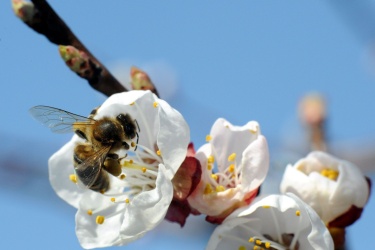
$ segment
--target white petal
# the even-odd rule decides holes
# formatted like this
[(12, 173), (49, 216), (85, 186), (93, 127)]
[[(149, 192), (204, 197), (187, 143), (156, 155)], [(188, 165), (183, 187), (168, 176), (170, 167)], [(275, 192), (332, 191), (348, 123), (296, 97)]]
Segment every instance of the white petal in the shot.
[(242, 163), (241, 161), (242, 169), (242, 179), (241, 179), (244, 192), (248, 192), (253, 190), (259, 187), (263, 182), (268, 172), (269, 166), (269, 154), (267, 142), (264, 136), (259, 135), (257, 139), (250, 144), (245, 150), (242, 155)]
[(239, 164), (242, 160), (242, 153), (248, 146), (251, 143), (258, 137), (259, 133), (259, 125), (256, 121), (251, 121), (242, 127), (234, 126), (226, 120), (220, 117), (214, 124), (211, 130), (210, 135), (212, 136), (212, 140), (210, 142), (213, 147), (217, 164), (220, 172), (224, 171), (224, 169), (228, 167), (228, 156), (232, 154), (232, 153), (236, 153), (236, 162)]
[(88, 191), (80, 188), (74, 183), (69, 179), (70, 175), (75, 174), (74, 170), (73, 159), (73, 153), (76, 143), (81, 140), (76, 135), (70, 141), (54, 154), (51, 156), (48, 163), (49, 167), (49, 176), (50, 182), (57, 195), (71, 205), (78, 208), (79, 204), (82, 194)]
[[(104, 196), (95, 192), (87, 193), (81, 198), (80, 207), (76, 214), (76, 233), (82, 247), (89, 249), (94, 248), (104, 247), (118, 245), (123, 245), (120, 236), (120, 230), (124, 215), (125, 202), (114, 204), (116, 203), (111, 202), (109, 197)], [(104, 224), (96, 224), (97, 215), (104, 216)], [(89, 209), (92, 209), (93, 213), (91, 216), (87, 213)]]
[(164, 218), (173, 197), (173, 187), (171, 182), (167, 176), (166, 170), (164, 166), (160, 163), (156, 184), (156, 188), (147, 192), (143, 192), (136, 196), (130, 202), (126, 208), (124, 220), (121, 227), (121, 237), (123, 242), (125, 243), (133, 241), (143, 236), (148, 231), (157, 226)]

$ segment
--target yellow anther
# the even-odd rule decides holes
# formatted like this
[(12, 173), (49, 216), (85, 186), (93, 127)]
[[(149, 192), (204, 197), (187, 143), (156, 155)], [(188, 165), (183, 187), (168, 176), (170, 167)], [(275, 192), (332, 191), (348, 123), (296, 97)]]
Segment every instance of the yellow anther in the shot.
[(260, 250), (260, 247), (256, 245), (253, 247), (253, 250)]
[(212, 140), (212, 136), (210, 135), (206, 135), (206, 142), (208, 142)]
[(213, 192), (212, 186), (210, 184), (206, 184), (204, 191), (204, 194), (209, 194)]
[(236, 153), (232, 153), (228, 158), (229, 163), (230, 162), (234, 161), (236, 157)]
[(214, 159), (215, 160), (213, 155), (210, 155), (207, 160), (209, 164), (210, 162), (210, 164), (214, 163)]
[(265, 242), (264, 244), (267, 250), (268, 249), (271, 247), (271, 243), (269, 242)]
[(158, 105), (158, 103), (156, 102), (155, 103), (154, 101), (153, 106), (155, 109)]
[(295, 214), (297, 215), (295, 216), (300, 216), (301, 213), (298, 209)]
[(131, 147), (135, 147), (136, 145), (136, 143), (135, 142), (131, 142)]
[(260, 245), (262, 244), (262, 241), (258, 239), (256, 241), (255, 239), (255, 244)]
[(321, 169), (320, 174), (332, 180), (336, 181), (338, 177), (339, 173), (338, 171), (331, 169), (326, 168), (322, 170)]
[(211, 174), (211, 178), (215, 180), (216, 182), (218, 178), (218, 176), (216, 174)]
[(250, 242), (254, 242), (255, 241), (253, 237), (250, 237), (248, 241)]
[(246, 250), (246, 247), (244, 246), (239, 246), (238, 250)]
[(271, 207), (268, 205), (263, 205), (262, 207), (267, 209)]
[(131, 201), (128, 199), (129, 198), (125, 199), (125, 203), (127, 203), (127, 204)]
[(224, 186), (220, 185), (219, 185), (217, 186), (216, 187), (216, 192), (222, 192), (226, 190)]
[(125, 174), (121, 174), (119, 178), (122, 180), (126, 178), (126, 175)]
[(99, 224), (103, 224), (105, 219), (105, 217), (100, 215), (99, 214), (96, 218), (96, 223)]
[(93, 212), (90, 208), (87, 212), (87, 214), (91, 216), (93, 213)]
[(129, 161), (130, 164), (133, 164), (133, 160), (131, 158)]
[(113, 197), (109, 200), (111, 200), (111, 202), (115, 202), (117, 200)]
[(142, 169), (143, 174), (144, 173), (148, 170), (144, 167)]
[(105, 190), (100, 190), (100, 193), (103, 194), (105, 193)]
[(136, 103), (134, 102), (130, 103), (130, 105), (132, 106)]
[(207, 165), (207, 170), (212, 170), (212, 165), (210, 164)]
[(69, 178), (73, 183), (77, 183), (77, 178), (75, 174), (71, 174), (69, 177)]
[(228, 167), (228, 171), (231, 173), (233, 173), (235, 170), (235, 166), (236, 165), (232, 164)]
[(257, 133), (257, 130), (255, 129), (249, 129), (250, 133), (255, 134)]
[(159, 150), (157, 150), (156, 153), (159, 157), (161, 155), (161, 151)]

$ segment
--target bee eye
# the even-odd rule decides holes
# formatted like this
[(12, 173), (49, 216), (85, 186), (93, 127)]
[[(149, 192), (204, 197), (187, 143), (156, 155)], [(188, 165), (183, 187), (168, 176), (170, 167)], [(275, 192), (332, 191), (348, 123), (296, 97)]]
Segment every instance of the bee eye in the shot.
[(75, 133), (81, 138), (87, 140), (87, 138), (85, 134), (80, 130), (75, 130)]

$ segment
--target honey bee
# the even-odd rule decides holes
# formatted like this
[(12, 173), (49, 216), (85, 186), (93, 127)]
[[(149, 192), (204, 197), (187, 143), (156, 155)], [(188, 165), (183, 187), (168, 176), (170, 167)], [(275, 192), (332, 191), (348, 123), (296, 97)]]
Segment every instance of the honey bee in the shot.
[[(139, 127), (137, 121), (133, 119), (129, 114), (120, 114), (115, 117), (104, 117), (100, 119), (94, 119), (97, 109), (93, 110), (89, 117), (80, 116), (61, 109), (45, 106), (35, 106), (29, 110), (32, 116), (46, 126), (56, 133), (64, 133), (73, 131), (86, 142), (78, 142), (74, 149), (73, 159), (75, 172), (78, 179), (79, 185), (98, 192), (104, 192), (109, 189), (110, 183), (108, 173), (118, 177), (121, 173), (120, 159), (127, 157), (125, 156), (121, 158), (115, 152), (120, 149), (130, 150), (131, 145), (136, 151), (139, 138)], [(129, 142), (136, 138), (136, 143), (131, 142), (129, 146)]]

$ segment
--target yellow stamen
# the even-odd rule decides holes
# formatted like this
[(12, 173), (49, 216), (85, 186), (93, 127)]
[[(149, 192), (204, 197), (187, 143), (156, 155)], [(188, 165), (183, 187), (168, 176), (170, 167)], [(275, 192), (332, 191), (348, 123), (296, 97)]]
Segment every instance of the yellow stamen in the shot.
[(235, 170), (235, 166), (236, 165), (232, 164), (228, 167), (228, 171), (231, 173), (233, 173)]
[(77, 183), (77, 178), (75, 174), (71, 174), (69, 177), (69, 178), (73, 183)]
[(211, 164), (214, 163), (214, 156), (212, 155), (210, 155), (207, 160), (209, 164), (210, 162)]
[(148, 170), (144, 167), (142, 169), (143, 174), (144, 173)]
[(105, 190), (100, 190), (100, 193), (103, 194), (105, 193)]
[(111, 200), (111, 202), (115, 202), (117, 200), (113, 197), (109, 200)]
[(131, 201), (128, 199), (129, 198), (125, 199), (125, 203), (127, 203), (127, 204)]
[(154, 101), (153, 106), (155, 109), (158, 105), (158, 103), (156, 102), (155, 103)]
[(255, 241), (253, 237), (250, 237), (248, 241), (250, 242), (254, 242)]
[(135, 147), (136, 145), (136, 143), (135, 142), (131, 142), (131, 147)]
[(213, 192), (212, 186), (210, 184), (206, 184), (204, 191), (204, 194), (209, 194)]
[(211, 178), (215, 180), (216, 182), (218, 178), (218, 176), (216, 174), (211, 174)]
[(271, 244), (270, 242), (265, 242), (265, 246), (268, 250), (270, 248)]
[(130, 103), (130, 105), (132, 106), (136, 103), (134, 102)]
[(229, 163), (230, 162), (234, 161), (236, 157), (236, 153), (232, 153), (228, 158)]
[(260, 248), (260, 247), (255, 245), (253, 248), (253, 250), (259, 250)]
[(255, 244), (260, 245), (262, 244), (262, 241), (258, 239), (256, 241), (255, 239)]
[(332, 180), (336, 181), (339, 175), (339, 172), (335, 170), (326, 168), (320, 171), (320, 174)]
[(125, 174), (121, 174), (119, 178), (123, 180), (124, 178), (125, 180), (126, 176)]
[(221, 185), (217, 185), (219, 186), (216, 186), (216, 192), (221, 192), (225, 191), (225, 187)]
[(246, 250), (246, 247), (245, 246), (241, 246), (237, 249), (240, 250)]
[(159, 150), (157, 150), (156, 153), (159, 157), (161, 155), (161, 151)]
[(208, 142), (212, 140), (212, 136), (210, 135), (206, 135), (206, 142)]
[(133, 160), (131, 158), (129, 161), (130, 164), (133, 164)]
[(257, 130), (255, 129), (249, 129), (250, 133), (255, 134), (257, 133)]
[(87, 212), (87, 214), (91, 216), (93, 213), (93, 212), (90, 208)]
[(210, 164), (208, 164), (207, 167), (208, 170), (212, 170), (212, 165)]
[(265, 206), (261, 206), (266, 209), (270, 208), (270, 206), (268, 205), (263, 205)]
[(100, 215), (99, 214), (96, 218), (96, 223), (99, 224), (103, 224), (105, 219), (105, 217)]
[(300, 216), (300, 214), (301, 214), (299, 210), (297, 210), (295, 214), (297, 215), (295, 216)]

